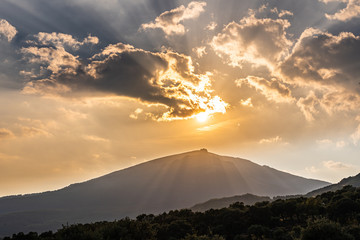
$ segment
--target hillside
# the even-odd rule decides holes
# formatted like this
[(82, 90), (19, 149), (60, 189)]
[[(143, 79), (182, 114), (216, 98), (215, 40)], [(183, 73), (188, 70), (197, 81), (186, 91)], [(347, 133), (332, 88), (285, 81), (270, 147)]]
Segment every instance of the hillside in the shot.
[(319, 189), (317, 189), (306, 194), (306, 196), (310, 197), (311, 196), (315, 196), (326, 192), (339, 190), (348, 185), (355, 187), (360, 187), (360, 174), (358, 174), (355, 176), (342, 179), (339, 183), (330, 185)]
[(211, 209), (219, 209), (227, 207), (232, 204), (237, 202), (241, 202), (245, 204), (246, 205), (252, 205), (256, 203), (257, 202), (267, 201), (271, 201), (271, 197), (266, 197), (258, 196), (251, 194), (244, 194), (244, 195), (214, 199), (209, 200), (205, 202), (197, 204), (190, 208), (192, 211), (197, 212), (204, 212)]
[(71, 185), (63, 189), (55, 191), (22, 196), (0, 198), (0, 236), (6, 235), (21, 231), (37, 231), (54, 230), (67, 223), (80, 223), (119, 219), (126, 216), (133, 217), (143, 213), (159, 213), (173, 209), (187, 208), (210, 199), (244, 194), (248, 193), (265, 196), (300, 194), (328, 185), (326, 182), (299, 177), (267, 167), (259, 165), (244, 159), (221, 156), (201, 150), (161, 158), (118, 171), (109, 174), (86, 182)]

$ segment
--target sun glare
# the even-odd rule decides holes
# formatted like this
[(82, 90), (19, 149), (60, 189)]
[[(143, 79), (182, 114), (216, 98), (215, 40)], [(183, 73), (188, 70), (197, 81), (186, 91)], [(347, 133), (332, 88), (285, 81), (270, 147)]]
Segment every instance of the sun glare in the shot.
[(196, 117), (197, 121), (199, 122), (203, 122), (207, 121), (207, 120), (209, 116), (207, 112), (202, 112), (196, 115)]

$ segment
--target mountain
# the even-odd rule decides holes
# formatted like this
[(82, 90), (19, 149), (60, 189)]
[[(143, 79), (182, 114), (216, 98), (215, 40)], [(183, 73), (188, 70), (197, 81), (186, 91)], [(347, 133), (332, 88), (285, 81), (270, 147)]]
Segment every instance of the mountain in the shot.
[(350, 185), (354, 187), (360, 187), (360, 174), (358, 174), (355, 176), (342, 179), (339, 183), (323, 187), (312, 191), (305, 195), (308, 197), (316, 196), (326, 192), (339, 190), (343, 188), (345, 186)]
[(271, 201), (271, 198), (269, 197), (253, 195), (254, 194), (246, 194), (242, 195), (236, 196), (222, 198), (214, 199), (209, 200), (205, 202), (197, 204), (190, 208), (192, 211), (197, 212), (204, 212), (210, 209), (219, 209), (227, 207), (232, 204), (238, 202), (243, 202), (245, 206), (246, 205), (252, 205), (256, 203), (256, 202)]
[(38, 231), (55, 230), (63, 224), (72, 223), (119, 219), (126, 216), (133, 217), (143, 213), (159, 213), (173, 209), (187, 208), (210, 199), (244, 194), (248, 193), (265, 196), (303, 194), (315, 189), (329, 185), (329, 183), (311, 179), (307, 179), (293, 175), (265, 166), (261, 166), (245, 159), (221, 156), (203, 150), (199, 150), (157, 159), (125, 169), (85, 182), (71, 185), (60, 190), (35, 194), (0, 198), (0, 236), (8, 235), (20, 231)]

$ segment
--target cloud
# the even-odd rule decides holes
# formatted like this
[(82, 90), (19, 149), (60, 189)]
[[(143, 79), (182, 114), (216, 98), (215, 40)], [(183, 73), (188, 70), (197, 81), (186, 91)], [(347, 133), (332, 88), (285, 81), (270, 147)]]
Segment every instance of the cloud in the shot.
[(329, 169), (337, 170), (342, 169), (348, 169), (352, 167), (351, 165), (340, 162), (330, 161), (324, 161), (323, 164), (323, 166)]
[(192, 49), (193, 51), (194, 52), (195, 52), (198, 58), (200, 58), (204, 56), (207, 52), (206, 51), (206, 46), (200, 46), (202, 47), (197, 47)]
[(30, 137), (43, 136), (47, 136), (48, 138), (52, 134), (43, 129), (35, 127), (29, 126), (19, 126), (19, 127), (21, 131), (21, 135), (24, 137)]
[(336, 90), (331, 89), (333, 90), (329, 90), (323, 94), (321, 99), (319, 103), (320, 103), (322, 108), (330, 115), (336, 112), (346, 111), (349, 112), (353, 111), (357, 112), (360, 106), (360, 95), (357, 93), (350, 92), (348, 91)]
[(241, 100), (240, 103), (242, 105), (248, 107), (253, 107), (252, 100), (253, 99), (249, 98), (245, 100)]
[(271, 9), (270, 11), (273, 13), (277, 14), (279, 18), (281, 18), (285, 16), (293, 16), (293, 13), (291, 11), (285, 10), (280, 10), (279, 12), (278, 8), (274, 7), (276, 8)]
[(323, 140), (318, 140), (315, 142), (319, 145), (330, 145), (334, 143), (329, 139), (321, 139)]
[(17, 31), (15, 27), (11, 25), (11, 24), (4, 19), (0, 19), (0, 36), (2, 36), (6, 38), (9, 43), (13, 38), (14, 38), (17, 33)]
[(27, 41), (30, 43), (40, 45), (49, 45), (57, 47), (63, 47), (67, 46), (73, 48), (74, 50), (78, 50), (81, 46), (88, 44), (91, 45), (95, 45), (99, 43), (99, 39), (97, 37), (93, 36), (90, 35), (83, 40), (84, 41), (79, 41), (77, 40), (72, 36), (68, 34), (60, 33), (53, 32), (51, 33), (40, 32), (34, 36), (35, 40), (36, 41)]
[(206, 2), (200, 2), (194, 1), (189, 3), (187, 7), (183, 5), (169, 11), (164, 12), (157, 17), (154, 22), (145, 23), (141, 25), (141, 29), (145, 30), (146, 29), (159, 29), (163, 30), (166, 35), (181, 35), (185, 34), (185, 28), (183, 24), (182, 24), (184, 20), (194, 19), (199, 17), (200, 13), (204, 12), (204, 7), (206, 6)]
[(54, 96), (64, 95), (68, 93), (71, 93), (71, 89), (70, 87), (56, 81), (58, 80), (54, 79), (41, 79), (39, 80), (34, 80), (27, 82), (23, 89), (22, 88), (22, 93), (27, 94), (38, 94), (50, 97), (56, 97)]
[(293, 13), (287, 10), (282, 10), (279, 12), (279, 16), (280, 18), (286, 16), (293, 16)]
[(81, 119), (87, 119), (88, 117), (88, 115), (87, 114), (76, 111), (62, 107), (61, 107), (57, 109), (59, 110), (59, 111), (63, 116), (72, 121), (75, 121)]
[(79, 67), (80, 63), (77, 56), (75, 56), (68, 52), (62, 47), (58, 46), (60, 47), (55, 48), (51, 47), (31, 47), (21, 48), (21, 52), (26, 60), (31, 63), (38, 63), (42, 65), (46, 65), (47, 70), (51, 71), (53, 73), (66, 72), (71, 73), (75, 73), (75, 70)]
[(360, 55), (353, 53), (360, 52), (360, 37), (348, 32), (343, 32), (338, 35), (335, 35), (315, 29), (309, 28), (302, 33), (291, 54), (281, 66), (280, 68), (284, 76), (295, 81), (294, 83), (305, 85), (309, 83), (312, 84), (331, 87), (329, 86), (337, 85), (352, 91), (360, 89), (358, 78), (360, 71)]
[(134, 112), (129, 115), (130, 118), (135, 119), (135, 120), (139, 118), (139, 116), (143, 111), (143, 109), (139, 108), (137, 108)]
[(345, 176), (349, 176), (354, 175), (358, 173), (360, 169), (359, 166), (339, 161), (330, 160), (328, 161), (322, 161), (318, 166), (314, 166), (308, 167), (305, 170), (310, 173), (314, 174), (317, 176), (323, 175), (326, 176), (336, 176), (337, 180), (335, 181), (339, 181)]
[(344, 147), (348, 144), (344, 141), (338, 141), (336, 143), (336, 147), (339, 149), (345, 148)]
[[(219, 99), (215, 96), (211, 97), (210, 80), (208, 75), (198, 75), (194, 73), (194, 68), (190, 57), (170, 51), (158, 53), (154, 53), (135, 48), (129, 45), (119, 44), (109, 46), (101, 54), (96, 56), (95, 59), (99, 57), (103, 60), (94, 60), (86, 69), (95, 79), (96, 88), (122, 95), (141, 99), (143, 101), (153, 103), (160, 103), (169, 107), (169, 111), (166, 115), (166, 118), (189, 117), (198, 112), (205, 111), (215, 111), (218, 106), (224, 107), (225, 103), (221, 100), (215, 103)], [(212, 102), (216, 105), (212, 107)]]
[(263, 65), (268, 66), (271, 70), (286, 54), (287, 56), (288, 49), (292, 44), (286, 35), (286, 30), (291, 24), (285, 19), (271, 19), (269, 18), (257, 19), (253, 13), (249, 16), (241, 19), (239, 23), (235, 22), (232, 22), (225, 26), (221, 33), (214, 37), (210, 43), (216, 54), (222, 58), (232, 66), (242, 67), (243, 63), (248, 62), (257, 65)]
[(280, 143), (283, 145), (287, 145), (289, 144), (288, 142), (284, 142), (282, 138), (283, 137), (277, 136), (272, 138), (261, 139), (259, 142), (259, 144), (265, 144)]
[(311, 91), (308, 96), (304, 98), (302, 96), (296, 103), (299, 108), (304, 115), (307, 121), (312, 121), (314, 120), (314, 116), (313, 115), (318, 113), (318, 112), (317, 108), (319, 104), (319, 100), (313, 91)]
[(335, 146), (337, 149), (341, 149), (345, 147), (348, 144), (345, 141), (341, 140), (334, 142), (332, 140), (328, 139), (324, 139), (320, 140), (317, 140), (316, 142), (319, 146), (334, 149)]
[[(30, 63), (37, 64), (43, 66), (40, 70), (44, 71), (44, 67), (49, 71), (53, 74), (60, 73), (75, 73), (77, 69), (80, 65), (79, 56), (73, 55), (81, 46), (98, 44), (99, 41), (98, 38), (90, 35), (82, 41), (77, 40), (69, 34), (57, 33), (47, 33), (41, 32), (33, 36), (34, 40), (26, 41), (30, 46), (21, 48), (21, 52), (26, 60)], [(32, 68), (30, 72), (32, 77), (37, 76)], [(26, 73), (28, 72), (23, 70), (22, 73)]]
[(211, 22), (204, 28), (210, 31), (215, 30), (216, 26), (217, 28), (217, 23), (213, 21)]
[(50, 129), (54, 129), (55, 126), (56, 128), (56, 123), (49, 121), (45, 123), (43, 121), (34, 119), (24, 118), (19, 118), (16, 120), (14, 120), (13, 129), (13, 131), (10, 130), (5, 128), (0, 128), (0, 140), (13, 138), (16, 137), (27, 137), (44, 136), (48, 137), (52, 135), (49, 131)]
[(139, 49), (127, 44), (119, 43), (110, 45), (89, 59), (85, 60), (66, 52), (62, 45), (55, 48), (28, 47), (22, 50), (30, 63), (39, 63), (51, 73), (43, 78), (35, 79), (27, 83), (24, 89), (24, 93), (55, 94), (62, 96), (91, 95), (110, 95), (125, 96), (137, 99), (145, 104), (159, 104), (167, 110), (161, 114), (154, 114), (150, 117), (159, 120), (173, 120), (193, 117), (200, 112), (211, 114), (218, 112), (224, 113), (227, 105), (222, 99), (212, 94), (210, 73), (195, 75), (191, 57), (171, 51), (156, 53)]
[(260, 77), (252, 76), (248, 76), (248, 77), (236, 80), (235, 82), (238, 87), (240, 87), (244, 84), (254, 88), (266, 97), (268, 100), (278, 102), (291, 102), (294, 100), (291, 96), (291, 90), (283, 84), (277, 79), (273, 78), (270, 80), (265, 79)]
[(8, 129), (4, 128), (0, 128), (0, 140), (5, 139), (6, 139), (14, 137), (14, 136), (13, 132)]
[(107, 143), (111, 141), (108, 139), (103, 138), (98, 136), (90, 135), (85, 135), (84, 134), (83, 139), (90, 141), (98, 142), (102, 142)]
[(353, 53), (360, 52), (360, 37), (348, 32), (343, 32), (336, 35), (316, 29), (310, 28), (304, 31), (295, 45), (292, 52), (279, 67), (279, 76), (287, 83), (293, 86), (297, 86), (302, 88), (305, 93), (307, 91), (306, 96), (300, 97), (297, 104), (308, 120), (314, 120), (313, 115), (323, 110), (330, 114), (340, 111), (357, 111), (360, 106), (360, 86), (358, 77), (360, 74), (360, 55)]
[(325, 3), (337, 1), (335, 2), (342, 2), (346, 3), (346, 7), (337, 12), (333, 14), (326, 14), (326, 16), (327, 18), (332, 20), (347, 21), (351, 20), (352, 18), (359, 17), (360, 15), (360, 0), (320, 0)]
[(355, 112), (359, 109), (360, 97), (359, 95), (342, 91), (328, 90), (330, 92), (326, 92), (325, 88), (324, 92), (318, 91), (318, 94), (311, 90), (306, 97), (300, 97), (297, 101), (297, 105), (303, 113), (305, 117), (308, 121), (312, 121), (315, 119), (314, 116), (324, 111), (330, 116), (336, 112)]
[(330, 161), (324, 161), (322, 162), (320, 167), (311, 166), (311, 167), (305, 169), (309, 172), (313, 173), (317, 173), (325, 171), (330, 171), (328, 170), (335, 171), (342, 171), (346, 170), (357, 169), (358, 167), (348, 164), (342, 162), (329, 160)]
[(56, 129), (58, 124), (54, 121), (44, 121), (37, 119), (27, 118), (23, 118), (19, 117), (18, 119), (18, 123), (15, 124), (16, 128), (18, 129), (20, 133), (19, 136), (26, 137), (33, 137), (44, 136), (49, 137), (53, 135), (50, 131)]

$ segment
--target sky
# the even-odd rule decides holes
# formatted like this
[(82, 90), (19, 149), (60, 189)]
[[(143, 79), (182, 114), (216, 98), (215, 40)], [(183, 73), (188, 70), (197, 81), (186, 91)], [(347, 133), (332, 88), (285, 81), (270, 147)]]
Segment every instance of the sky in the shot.
[(159, 157), (204, 148), (214, 153), (242, 158), (301, 176), (334, 182), (360, 172), (360, 0), (236, 0), (214, 1), (124, 0), (1, 0), (0, 5), (0, 196), (53, 190)]

